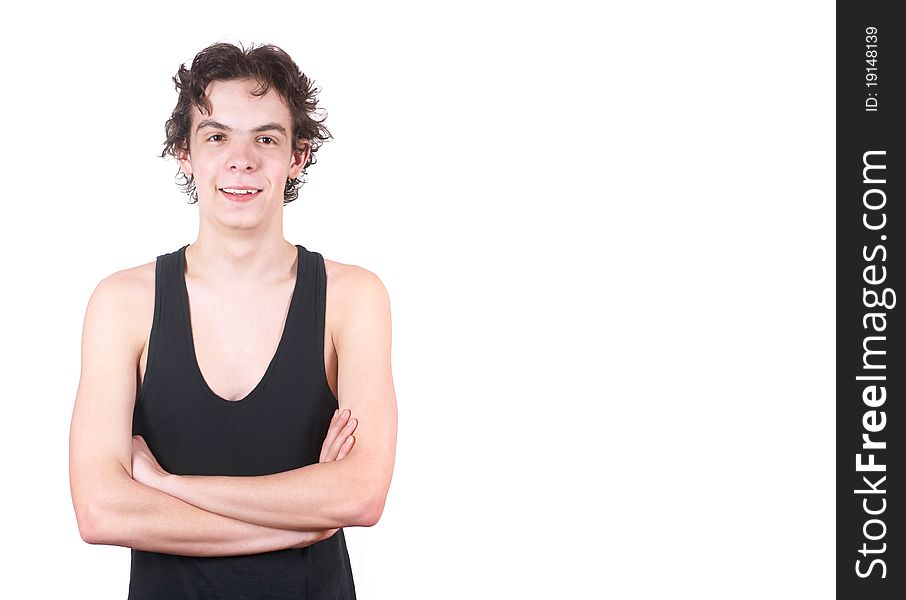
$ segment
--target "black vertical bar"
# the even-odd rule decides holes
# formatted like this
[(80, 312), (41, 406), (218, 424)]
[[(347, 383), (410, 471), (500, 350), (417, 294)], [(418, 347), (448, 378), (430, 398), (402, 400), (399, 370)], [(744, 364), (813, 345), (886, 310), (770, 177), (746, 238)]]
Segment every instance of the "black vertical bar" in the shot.
[(906, 369), (903, 361), (904, 319), (897, 295), (906, 279), (903, 255), (906, 213), (903, 181), (906, 176), (900, 115), (906, 108), (902, 91), (906, 65), (902, 59), (904, 29), (891, 12), (896, 3), (856, 2), (837, 3), (836, 113), (837, 133), (836, 167), (837, 263), (836, 293), (837, 307), (836, 396), (837, 432), (837, 589), (839, 598), (880, 599), (906, 599), (906, 570), (902, 522), (906, 509), (901, 491), (906, 472), (906, 430), (902, 406), (906, 399)]

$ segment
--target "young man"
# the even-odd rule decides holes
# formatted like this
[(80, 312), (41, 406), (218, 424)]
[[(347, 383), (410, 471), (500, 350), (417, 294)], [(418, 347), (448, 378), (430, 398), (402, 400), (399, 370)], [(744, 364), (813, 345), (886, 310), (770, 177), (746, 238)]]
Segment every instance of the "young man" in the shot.
[(198, 239), (150, 263), (115, 273), (101, 281), (90, 298), (84, 324), (81, 374), (70, 434), (70, 480), (78, 527), (85, 542), (132, 547), (130, 598), (355, 598), (343, 527), (373, 525), (380, 518), (391, 479), (395, 454), (397, 415), (390, 361), (391, 331), (389, 298), (379, 278), (365, 269), (328, 260), (283, 238), (283, 204), (293, 200), (320, 143), (330, 136), (317, 116), (316, 90), (286, 53), (272, 45), (245, 49), (218, 43), (197, 54), (190, 70), (182, 66), (174, 79), (180, 98), (168, 124), (166, 151), (177, 157), (185, 188), (200, 208)]

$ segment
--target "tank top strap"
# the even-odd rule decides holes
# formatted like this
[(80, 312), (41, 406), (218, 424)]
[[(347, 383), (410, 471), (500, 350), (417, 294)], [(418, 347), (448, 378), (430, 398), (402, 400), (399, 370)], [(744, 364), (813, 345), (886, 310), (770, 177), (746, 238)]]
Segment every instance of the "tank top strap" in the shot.
[(300, 296), (295, 317), (299, 321), (304, 323), (303, 328), (308, 330), (317, 325), (315, 322), (319, 315), (318, 308), (322, 285), (323, 260), (319, 253), (307, 250), (304, 246), (296, 245), (299, 250), (299, 260), (304, 262), (301, 271), (303, 279), (298, 289)]
[(154, 386), (159, 372), (171, 375), (186, 367), (188, 360), (186, 331), (182, 324), (182, 312), (180, 304), (180, 254), (185, 251), (188, 244), (175, 251), (157, 256), (155, 268), (155, 289), (154, 308), (145, 372), (138, 397), (145, 397)]
[(310, 382), (314, 380), (327, 389), (329, 398), (336, 401), (329, 389), (324, 368), (324, 349), (326, 298), (326, 272), (322, 255), (317, 252), (307, 250), (304, 246), (296, 245), (299, 249), (299, 260), (304, 262), (300, 274), (303, 278), (296, 290), (299, 295), (292, 314), (288, 315), (285, 332), (287, 351), (282, 354), (283, 361), (277, 367), (277, 372), (273, 375), (282, 381), (290, 381), (301, 375)]

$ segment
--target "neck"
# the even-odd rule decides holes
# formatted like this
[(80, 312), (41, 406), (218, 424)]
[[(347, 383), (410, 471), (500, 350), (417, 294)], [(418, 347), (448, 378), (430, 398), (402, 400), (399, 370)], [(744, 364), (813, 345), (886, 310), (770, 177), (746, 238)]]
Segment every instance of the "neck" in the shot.
[(265, 285), (283, 280), (288, 277), (294, 277), (297, 248), (281, 236), (264, 238), (249, 236), (229, 237), (205, 235), (200, 231), (197, 239), (186, 248), (187, 276), (222, 289), (234, 289)]

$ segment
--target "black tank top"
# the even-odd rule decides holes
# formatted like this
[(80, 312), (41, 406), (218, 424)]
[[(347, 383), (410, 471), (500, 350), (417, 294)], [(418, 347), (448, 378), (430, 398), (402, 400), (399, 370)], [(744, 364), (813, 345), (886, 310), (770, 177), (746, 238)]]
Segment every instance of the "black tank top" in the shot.
[[(324, 367), (324, 339), (326, 291), (326, 273), (322, 256), (298, 245), (297, 278), (278, 348), (259, 384), (244, 398), (235, 402), (222, 399), (209, 388), (198, 367), (192, 335), (185, 275), (185, 248), (157, 257), (155, 277), (155, 304), (145, 376), (134, 408), (133, 435), (142, 435), (162, 467), (173, 474), (187, 475), (260, 476), (294, 469), (318, 462), (321, 447), (338, 402), (327, 383)], [(129, 598), (162, 600), (267, 599), (355, 599), (354, 583), (342, 528), (331, 537), (305, 548), (229, 557), (191, 557), (132, 550)]]

